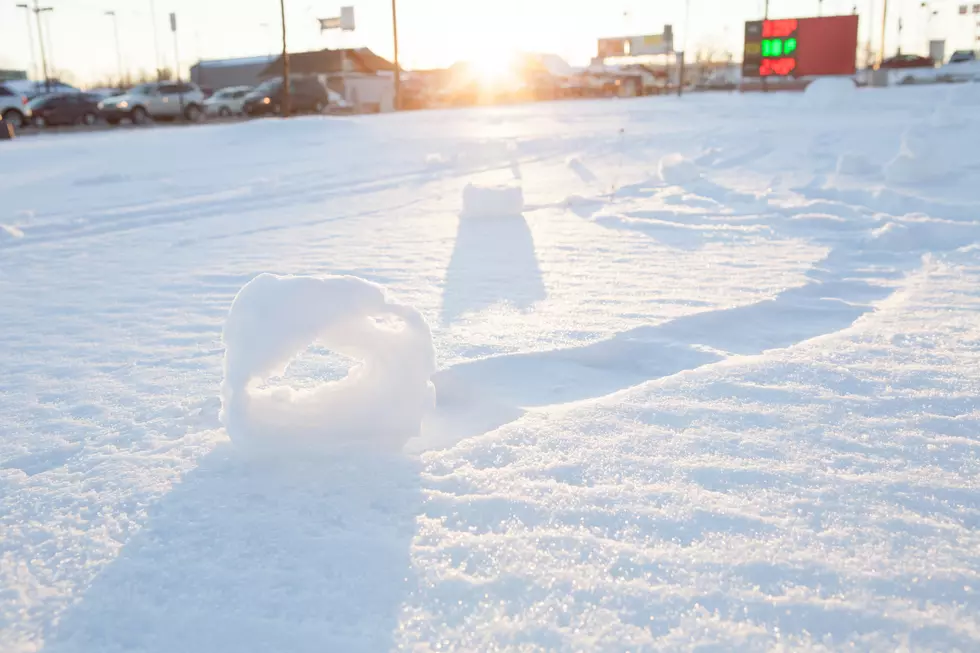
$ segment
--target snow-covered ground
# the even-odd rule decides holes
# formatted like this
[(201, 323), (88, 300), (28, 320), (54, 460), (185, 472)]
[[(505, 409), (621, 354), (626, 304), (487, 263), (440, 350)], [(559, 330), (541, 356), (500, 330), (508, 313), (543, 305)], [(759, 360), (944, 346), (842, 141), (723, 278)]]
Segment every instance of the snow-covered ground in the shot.
[(820, 87), (805, 94), (725, 95), (548, 104), (342, 119), (316, 117), (225, 125), (23, 138), (0, 145), (0, 650), (5, 652), (477, 651), (980, 650), (980, 195), (980, 94), (968, 86), (866, 90)]

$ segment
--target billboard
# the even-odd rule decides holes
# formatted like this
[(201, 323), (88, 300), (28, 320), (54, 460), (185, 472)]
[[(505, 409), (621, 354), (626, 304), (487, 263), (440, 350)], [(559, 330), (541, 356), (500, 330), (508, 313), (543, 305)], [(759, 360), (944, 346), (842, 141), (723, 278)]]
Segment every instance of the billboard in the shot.
[(661, 55), (673, 52), (673, 37), (671, 25), (665, 25), (663, 33), (657, 34), (621, 37), (605, 38), (598, 39), (598, 58), (632, 56)]
[(858, 15), (844, 15), (809, 18), (752, 21), (746, 22), (742, 77), (750, 78), (783, 77), (800, 77), (826, 75), (853, 75), (856, 71), (856, 55), (858, 40)]

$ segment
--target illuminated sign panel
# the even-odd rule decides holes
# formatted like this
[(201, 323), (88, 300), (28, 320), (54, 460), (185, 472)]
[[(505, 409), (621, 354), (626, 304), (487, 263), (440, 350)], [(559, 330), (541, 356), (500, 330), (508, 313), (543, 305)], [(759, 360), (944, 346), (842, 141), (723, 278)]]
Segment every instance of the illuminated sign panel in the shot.
[(780, 77), (799, 77), (825, 75), (847, 75), (856, 73), (855, 58), (857, 47), (858, 19), (856, 15), (811, 18), (751, 21), (745, 23), (745, 43), (743, 59), (743, 77), (751, 78)]

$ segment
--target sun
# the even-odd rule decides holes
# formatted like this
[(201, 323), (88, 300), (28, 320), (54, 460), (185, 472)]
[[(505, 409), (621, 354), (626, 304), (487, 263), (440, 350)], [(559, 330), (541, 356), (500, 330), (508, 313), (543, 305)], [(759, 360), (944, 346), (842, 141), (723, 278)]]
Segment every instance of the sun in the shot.
[(484, 86), (496, 86), (507, 82), (515, 76), (516, 51), (501, 51), (498, 47), (479, 52), (470, 59), (471, 70), (477, 82)]

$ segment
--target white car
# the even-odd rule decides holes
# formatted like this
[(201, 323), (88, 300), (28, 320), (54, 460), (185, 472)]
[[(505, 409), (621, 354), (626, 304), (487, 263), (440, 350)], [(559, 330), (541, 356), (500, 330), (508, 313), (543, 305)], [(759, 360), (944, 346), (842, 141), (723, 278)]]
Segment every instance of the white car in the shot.
[(108, 123), (117, 124), (123, 119), (128, 118), (135, 124), (144, 124), (150, 119), (168, 118), (173, 119), (183, 117), (191, 121), (199, 121), (204, 114), (204, 94), (197, 85), (183, 82), (159, 82), (139, 85), (122, 94), (105, 99), (97, 106)]
[(221, 89), (214, 93), (211, 97), (204, 101), (205, 110), (208, 116), (216, 116), (225, 117), (242, 114), (245, 96), (251, 91), (253, 87), (247, 86), (236, 86)]
[(28, 105), (28, 99), (27, 97), (8, 88), (0, 83), (0, 117), (5, 121), (13, 124), (17, 127), (27, 124), (32, 114), (31, 110)]

